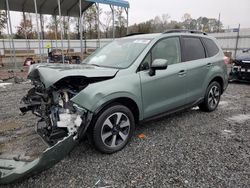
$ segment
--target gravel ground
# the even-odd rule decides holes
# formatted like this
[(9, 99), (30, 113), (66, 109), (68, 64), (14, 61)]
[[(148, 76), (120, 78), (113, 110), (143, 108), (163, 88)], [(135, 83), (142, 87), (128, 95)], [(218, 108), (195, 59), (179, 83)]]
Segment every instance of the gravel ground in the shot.
[(20, 112), (19, 109), (20, 105), (20, 101), (23, 96), (31, 86), (30, 83), (3, 85), (3, 83), (0, 83), (0, 107), (1, 105), (0, 112), (0, 158), (11, 158), (15, 157), (27, 160), (31, 160), (35, 158), (40, 154), (42, 150), (46, 149), (47, 147), (41, 139), (36, 133), (34, 127), (37, 118), (30, 113), (24, 116), (20, 116)]
[[(106, 187), (250, 187), (250, 84), (230, 84), (228, 88), (222, 97), (220, 104), (217, 110), (211, 113), (206, 113), (202, 112), (197, 108), (190, 109), (161, 119), (143, 124), (137, 127), (134, 136), (129, 144), (120, 152), (110, 155), (101, 154), (94, 149), (87, 142), (83, 142), (72, 151), (71, 154), (55, 166), (48, 170), (17, 183), (11, 185), (8, 187)], [(22, 139), (22, 143), (18, 143), (18, 151), (21, 151), (24, 156), (31, 153), (35, 156), (38, 152), (37, 149), (32, 149), (32, 146), (37, 148), (39, 138), (34, 135), (34, 131), (32, 127), (35, 119), (27, 116), (19, 117), (17, 108), (19, 100), (29, 87), (29, 84), (20, 84), (18, 85), (11, 85), (4, 88), (0, 88), (0, 97), (1, 105), (0, 112), (0, 151), (2, 151), (1, 147), (8, 151), (16, 149), (12, 144), (6, 148), (5, 144), (6, 138), (17, 131), (24, 130), (25, 139)], [(13, 122), (8, 130), (2, 128), (6, 122)], [(146, 138), (139, 138), (138, 134), (144, 134)], [(11, 136), (18, 139), (19, 134)], [(22, 151), (24, 149), (32, 150), (28, 152)], [(31, 137), (33, 140), (28, 142)]]

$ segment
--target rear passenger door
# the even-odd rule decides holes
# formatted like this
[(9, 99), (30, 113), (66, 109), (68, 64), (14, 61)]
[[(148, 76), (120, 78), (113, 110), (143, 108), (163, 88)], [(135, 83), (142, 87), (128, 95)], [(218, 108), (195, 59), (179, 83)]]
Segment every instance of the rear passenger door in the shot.
[(186, 98), (188, 103), (191, 103), (203, 97), (203, 84), (208, 73), (208, 69), (210, 69), (212, 65), (209, 62), (206, 58), (206, 52), (202, 42), (200, 38), (199, 37), (187, 36), (182, 36), (181, 40), (182, 48), (182, 60), (186, 66), (187, 68), (186, 81), (187, 87), (187, 91)]

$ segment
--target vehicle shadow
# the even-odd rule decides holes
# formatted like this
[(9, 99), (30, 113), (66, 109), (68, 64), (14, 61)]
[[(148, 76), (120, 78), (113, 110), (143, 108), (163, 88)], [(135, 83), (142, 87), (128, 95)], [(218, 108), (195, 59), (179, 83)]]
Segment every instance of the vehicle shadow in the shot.
[(249, 86), (250, 85), (250, 81), (244, 80), (237, 80), (229, 82), (229, 84), (234, 84), (241, 85), (245, 85)]
[[(187, 109), (168, 115), (155, 119), (143, 122), (140, 122), (140, 123), (136, 125), (134, 133), (130, 141), (129, 145), (134, 145), (138, 140), (138, 135), (142, 133), (146, 134), (147, 137), (150, 132), (157, 132), (162, 131), (162, 129), (174, 129), (181, 125), (181, 126), (185, 126), (185, 122), (183, 123), (181, 122), (184, 118), (189, 117), (197, 116), (199, 114), (204, 113), (206, 112), (203, 112), (198, 109), (190, 108), (191, 109)], [(72, 151), (73, 155), (78, 155), (82, 156), (86, 154), (86, 155), (90, 155), (89, 154), (101, 157), (104, 155), (98, 151), (93, 147), (94, 145), (92, 141), (92, 140), (87, 137), (85, 137), (85, 138), (81, 140), (80, 144)]]

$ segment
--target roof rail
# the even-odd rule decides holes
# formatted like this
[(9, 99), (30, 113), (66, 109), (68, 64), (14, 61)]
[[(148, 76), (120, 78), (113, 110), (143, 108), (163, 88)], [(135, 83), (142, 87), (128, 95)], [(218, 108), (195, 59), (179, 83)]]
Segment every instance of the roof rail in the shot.
[(170, 29), (172, 30), (168, 30), (164, 32), (163, 33), (163, 34), (170, 33), (185, 33), (200, 34), (207, 35), (207, 33), (200, 31), (196, 30), (192, 30), (178, 29)]
[(137, 35), (146, 34), (142, 32), (137, 32), (135, 33), (131, 33), (126, 35), (126, 37), (131, 36)]

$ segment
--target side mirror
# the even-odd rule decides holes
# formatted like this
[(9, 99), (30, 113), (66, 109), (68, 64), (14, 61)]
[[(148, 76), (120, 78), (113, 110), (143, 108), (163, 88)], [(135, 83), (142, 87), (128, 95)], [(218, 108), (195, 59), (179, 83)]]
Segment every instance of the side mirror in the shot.
[(250, 49), (243, 49), (242, 52), (245, 53), (249, 52), (250, 50)]
[(154, 76), (155, 75), (155, 71), (158, 70), (163, 70), (167, 68), (168, 66), (167, 60), (165, 59), (155, 59), (151, 65), (149, 73), (150, 76)]

